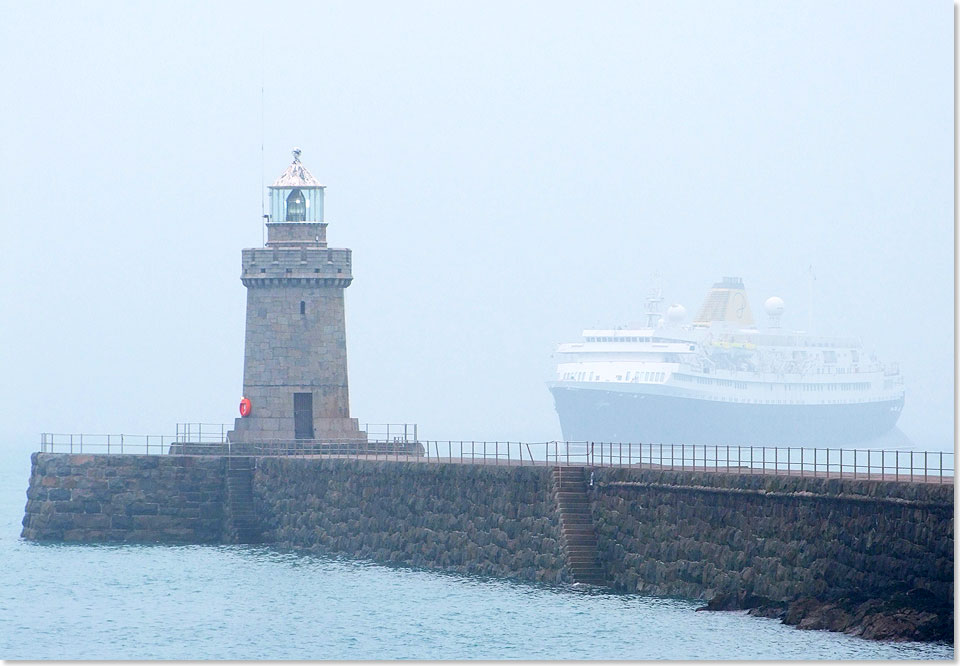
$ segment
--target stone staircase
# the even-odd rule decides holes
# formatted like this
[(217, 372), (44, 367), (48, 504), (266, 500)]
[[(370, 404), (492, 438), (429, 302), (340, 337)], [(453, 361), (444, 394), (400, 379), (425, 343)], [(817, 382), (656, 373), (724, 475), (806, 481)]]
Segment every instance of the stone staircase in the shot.
[(556, 499), (560, 515), (561, 528), (568, 566), (573, 576), (575, 582), (601, 586), (606, 586), (607, 582), (597, 556), (597, 542), (586, 484), (584, 467), (554, 467), (552, 473)]
[(229, 457), (228, 461), (227, 478), (227, 507), (228, 525), (232, 543), (260, 543), (262, 539), (257, 521), (254, 513), (252, 484), (255, 465), (255, 457)]

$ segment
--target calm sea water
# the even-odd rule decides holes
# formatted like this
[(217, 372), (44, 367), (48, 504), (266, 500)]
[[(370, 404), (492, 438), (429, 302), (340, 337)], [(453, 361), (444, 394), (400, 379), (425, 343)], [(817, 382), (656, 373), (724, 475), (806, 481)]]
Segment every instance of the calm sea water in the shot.
[(23, 449), (0, 453), (0, 659), (496, 659), (953, 659), (953, 647), (944, 644), (880, 643), (827, 632), (799, 631), (771, 620), (734, 613), (695, 613), (698, 602), (605, 594), (383, 566), (343, 559), (287, 553), (264, 547), (74, 546), (32, 544), (18, 539), (30, 464), (27, 451)]

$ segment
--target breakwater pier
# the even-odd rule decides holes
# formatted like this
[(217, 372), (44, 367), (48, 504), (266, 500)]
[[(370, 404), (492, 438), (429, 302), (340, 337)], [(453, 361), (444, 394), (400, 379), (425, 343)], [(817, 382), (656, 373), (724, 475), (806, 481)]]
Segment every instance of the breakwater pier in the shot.
[(123, 453), (100, 438), (76, 436), (70, 453), (68, 436), (45, 436), (33, 458), (22, 536), (37, 541), (203, 543), (254, 541), (289, 549), (340, 554), (394, 564), (549, 583), (592, 583), (620, 592), (702, 599), (715, 609), (749, 608), (803, 627), (841, 630), (875, 638), (949, 639), (953, 632), (953, 453), (893, 451), (547, 442), (543, 443), (391, 440), (270, 442), (236, 448), (228, 441), (185, 442), (173, 438), (147, 455), (145, 438), (123, 437)]

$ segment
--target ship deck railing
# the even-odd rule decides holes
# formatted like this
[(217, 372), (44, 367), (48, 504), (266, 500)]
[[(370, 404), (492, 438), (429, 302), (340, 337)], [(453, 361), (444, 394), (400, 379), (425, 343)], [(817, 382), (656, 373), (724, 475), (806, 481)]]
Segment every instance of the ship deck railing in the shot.
[(948, 484), (955, 483), (955, 454), (951, 451), (784, 446), (704, 445), (586, 441), (556, 441), (534, 442), (466, 440), (422, 440), (414, 437), (415, 429), (391, 430), (391, 438), (269, 440), (250, 443), (231, 442), (228, 437), (218, 440), (212, 435), (205, 441), (187, 439), (183, 432), (172, 435), (92, 434), (68, 434), (46, 433), (41, 434), (40, 451), (47, 453), (94, 454), (281, 456), (408, 462), (431, 464), (477, 464), (498, 466), (613, 467), (640, 470), (681, 471), (749, 475), (777, 475)]

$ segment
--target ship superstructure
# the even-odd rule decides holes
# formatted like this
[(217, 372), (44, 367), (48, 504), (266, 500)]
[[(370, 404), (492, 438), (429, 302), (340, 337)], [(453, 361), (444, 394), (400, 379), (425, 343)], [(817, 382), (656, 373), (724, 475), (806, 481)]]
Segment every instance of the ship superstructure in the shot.
[(771, 323), (763, 330), (756, 328), (741, 278), (726, 278), (714, 285), (692, 324), (684, 324), (685, 309), (674, 304), (661, 316), (659, 290), (647, 300), (646, 322), (642, 328), (584, 330), (582, 342), (559, 344), (556, 380), (549, 383), (565, 440), (734, 445), (783, 445), (830, 446), (867, 440), (893, 428), (904, 404), (904, 384), (897, 364), (881, 363), (874, 354), (865, 352), (859, 339), (821, 336), (780, 328), (783, 301), (773, 296), (764, 304)]

